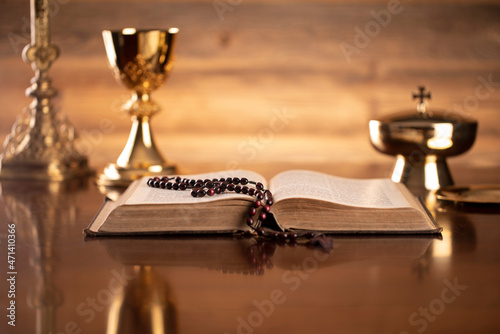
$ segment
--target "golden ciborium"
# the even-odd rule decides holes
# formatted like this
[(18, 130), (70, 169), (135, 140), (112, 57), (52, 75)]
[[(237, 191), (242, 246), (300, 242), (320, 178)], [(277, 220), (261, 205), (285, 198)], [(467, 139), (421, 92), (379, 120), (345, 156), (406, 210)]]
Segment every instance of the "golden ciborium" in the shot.
[(133, 181), (145, 175), (175, 174), (175, 166), (166, 162), (154, 143), (150, 123), (150, 118), (160, 110), (159, 106), (152, 100), (150, 95), (152, 91), (160, 87), (166, 80), (173, 66), (174, 46), (178, 29), (172, 28), (165, 30), (137, 30), (133, 28), (127, 28), (120, 31), (103, 30), (103, 37), (108, 60), (114, 76), (133, 92), (132, 97), (122, 108), (130, 114), (133, 123), (129, 137), (124, 149), (115, 163), (111, 163), (106, 166), (102, 174), (98, 176), (97, 183), (102, 186), (122, 187), (127, 186)]

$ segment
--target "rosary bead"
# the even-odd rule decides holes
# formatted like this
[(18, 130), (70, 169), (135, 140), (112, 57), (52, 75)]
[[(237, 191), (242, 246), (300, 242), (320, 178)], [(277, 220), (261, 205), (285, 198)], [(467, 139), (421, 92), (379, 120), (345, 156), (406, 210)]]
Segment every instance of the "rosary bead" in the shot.
[(255, 189), (254, 188), (250, 188), (248, 191), (248, 194), (252, 196), (255, 194)]
[(168, 181), (168, 177), (167, 176), (163, 176), (160, 180), (160, 181), (164, 181), (167, 182)]
[(242, 187), (238, 185), (234, 187), (234, 191), (237, 193), (241, 193)]
[(182, 180), (182, 178), (180, 177), (176, 177), (175, 180), (176, 183), (180, 183)]
[(240, 183), (240, 179), (238, 177), (234, 177), (236, 178), (233, 178), (232, 183), (236, 185)]
[(224, 182), (227, 180), (225, 178), (221, 178), (220, 177), (219, 182)]
[(289, 232), (289, 235), (288, 235), (291, 240), (293, 240), (297, 238), (298, 237), (297, 233), (292, 231), (293, 232)]
[(243, 186), (241, 189), (241, 192), (244, 194), (248, 194), (249, 188), (247, 186)]
[(241, 178), (240, 182), (243, 186), (244, 185), (248, 184), (248, 179), (246, 178)]
[(232, 183), (232, 178), (230, 177), (226, 179), (227, 184), (228, 183)]
[(186, 190), (187, 188), (187, 184), (185, 182), (181, 182), (183, 183), (180, 183), (179, 188), (181, 190)]
[(269, 199), (266, 201), (269, 206), (273, 205), (274, 203), (273, 199)]
[(154, 183), (154, 187), (159, 188), (160, 181), (159, 180), (155, 180)]
[(260, 236), (264, 236), (266, 235), (266, 231), (261, 227), (258, 227), (256, 230), (257, 234)]
[(212, 181), (209, 179), (205, 179), (203, 182), (205, 183), (210, 182)]
[(204, 197), (206, 194), (205, 190), (201, 189), (198, 191), (198, 197)]
[(265, 212), (261, 212), (259, 216), (259, 217), (261, 221), (265, 221), (267, 218), (267, 214)]
[(264, 212), (269, 213), (270, 211), (270, 205), (265, 205), (263, 208)]
[(220, 181), (216, 178), (214, 178), (213, 177), (212, 182), (218, 182)]
[(159, 182), (159, 184), (160, 188), (165, 189), (166, 183), (166, 182), (162, 180), (162, 181)]
[(254, 216), (256, 213), (256, 208), (252, 207), (249, 212), (250, 217), (251, 216)]
[(194, 186), (198, 188), (204, 187), (203, 186), (203, 182), (201, 181), (197, 181)]
[(222, 191), (220, 187), (218, 186), (214, 188), (214, 190), (216, 194), (220, 194)]
[(263, 190), (264, 188), (263, 184), (260, 182), (259, 181), (256, 185), (256, 188), (259, 190)]
[(225, 182), (222, 182), (220, 186), (221, 190), (221, 191), (225, 191), (227, 189), (227, 185), (229, 185)]
[(236, 190), (235, 189), (235, 186), (232, 184), (228, 184), (227, 186), (227, 190), (232, 191)]
[(196, 182), (194, 179), (192, 179), (189, 181), (189, 185), (192, 187), (195, 186)]
[(279, 238), (282, 239), (286, 239), (288, 238), (288, 234), (285, 232), (280, 232), (279, 234)]
[(192, 197), (197, 197), (198, 195), (198, 189), (196, 188), (192, 190), (191, 193)]
[(204, 181), (201, 179), (197, 179), (196, 182), (197, 183), (203, 184)]
[(175, 183), (172, 185), (172, 189), (174, 190), (178, 190), (179, 188), (179, 183)]
[(209, 196), (213, 196), (215, 194), (215, 190), (212, 188), (211, 188), (207, 190), (207, 195)]
[(252, 217), (248, 217), (250, 218), (247, 218), (247, 225), (251, 227), (254, 225), (254, 219)]
[(172, 189), (173, 183), (171, 182), (167, 182), (166, 185), (166, 189)]
[(156, 176), (155, 178), (154, 176), (154, 181), (160, 181), (160, 178)]
[(255, 208), (259, 208), (261, 205), (262, 204), (260, 200), (256, 200), (255, 202), (254, 200), (254, 206)]
[(149, 180), (148, 178), (147, 185), (151, 187), (152, 187), (153, 181), (151, 178)]
[(209, 188), (213, 188), (214, 187), (214, 183), (212, 181), (208, 181), (205, 183), (205, 187)]
[(255, 194), (255, 195), (258, 200), (262, 200), (264, 197), (263, 193), (261, 191), (257, 191)]

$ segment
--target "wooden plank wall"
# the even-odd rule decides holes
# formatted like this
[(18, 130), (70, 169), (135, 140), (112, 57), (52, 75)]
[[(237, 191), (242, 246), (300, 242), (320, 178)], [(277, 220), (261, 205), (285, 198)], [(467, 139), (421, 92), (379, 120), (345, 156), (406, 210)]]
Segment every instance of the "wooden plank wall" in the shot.
[[(479, 121), (478, 139), (468, 157), (458, 158), (460, 163), (500, 165), (500, 2), (402, 1), (300, 1), (213, 0), (185, 1), (52, 0), (52, 41), (61, 48), (61, 55), (49, 73), (60, 93), (56, 103), (62, 114), (67, 115), (86, 141), (90, 157), (99, 165), (116, 157), (124, 143), (131, 122), (119, 112), (119, 107), (128, 97), (126, 90), (114, 81), (107, 66), (101, 35), (102, 29), (180, 27), (175, 68), (166, 84), (152, 96), (164, 109), (152, 122), (161, 147), (178, 161), (202, 163), (209, 155), (225, 161), (237, 159), (244, 166), (276, 160), (294, 162), (298, 167), (312, 161), (393, 162), (374, 151), (368, 143), (368, 119), (395, 111), (415, 108), (410, 94), (419, 85), (426, 85), (433, 93), (432, 106), (456, 110), (471, 115)], [(28, 41), (29, 1), (2, 0), (0, 4), (0, 133), (4, 138), (19, 112), (30, 102), (23, 94), (33, 74), (29, 66), (21, 61), (20, 51)], [(275, 117), (281, 117), (285, 126), (269, 130)], [(103, 122), (111, 122), (112, 128), (103, 128)]]

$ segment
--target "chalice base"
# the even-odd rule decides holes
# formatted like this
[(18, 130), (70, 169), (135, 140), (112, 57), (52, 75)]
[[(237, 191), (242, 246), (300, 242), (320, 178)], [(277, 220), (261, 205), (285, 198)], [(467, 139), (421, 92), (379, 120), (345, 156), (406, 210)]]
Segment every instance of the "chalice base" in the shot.
[(177, 173), (177, 169), (175, 165), (166, 163), (154, 165), (135, 167), (137, 166), (125, 166), (127, 167), (120, 166), (115, 163), (109, 163), (104, 169), (103, 173), (100, 174), (97, 179), (97, 183), (99, 186), (110, 187), (116, 187), (120, 188), (127, 187), (132, 182), (145, 176), (171, 175)]
[(395, 182), (400, 182), (405, 184), (410, 190), (418, 192), (433, 191), (446, 186), (453, 185), (453, 180), (445, 158), (432, 155), (428, 155), (417, 161), (411, 157), (406, 157), (398, 154), (397, 159), (391, 179)]

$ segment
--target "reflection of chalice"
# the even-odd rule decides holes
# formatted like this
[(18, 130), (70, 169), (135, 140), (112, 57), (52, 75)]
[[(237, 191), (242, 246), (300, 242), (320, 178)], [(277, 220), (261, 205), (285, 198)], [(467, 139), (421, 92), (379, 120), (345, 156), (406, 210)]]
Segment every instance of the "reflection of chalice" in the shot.
[(173, 27), (166, 31), (160, 30), (138, 30), (130, 28), (119, 31), (103, 31), (104, 42), (108, 60), (115, 77), (125, 84), (129, 89), (133, 90), (133, 96), (123, 107), (132, 117), (133, 125), (126, 145), (116, 163), (108, 164), (98, 179), (99, 185), (108, 186), (126, 186), (132, 181), (145, 175), (168, 174), (175, 173), (175, 166), (167, 163), (154, 144), (150, 126), (150, 118), (159, 111), (160, 107), (151, 100), (150, 93), (162, 85), (166, 79), (173, 66), (173, 50), (178, 29)]

